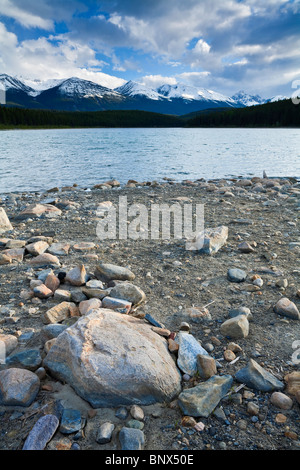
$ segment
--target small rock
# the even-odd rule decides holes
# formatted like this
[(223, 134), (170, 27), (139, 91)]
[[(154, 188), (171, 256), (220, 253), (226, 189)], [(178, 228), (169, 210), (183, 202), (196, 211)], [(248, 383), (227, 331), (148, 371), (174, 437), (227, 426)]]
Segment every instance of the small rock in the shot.
[(128, 282), (124, 282), (124, 283), (117, 284), (116, 286), (112, 288), (109, 294), (110, 297), (119, 299), (127, 301), (131, 303), (136, 306), (141, 304), (141, 303), (145, 301), (146, 297), (145, 293), (138, 287)]
[(235, 339), (245, 338), (248, 336), (249, 332), (249, 323), (245, 315), (240, 315), (233, 318), (231, 318), (227, 320), (223, 323), (222, 324), (220, 328), (220, 331), (223, 336), (229, 337)]
[(239, 370), (235, 375), (235, 377), (239, 382), (244, 383), (249, 387), (258, 390), (262, 391), (267, 392), (278, 390), (282, 390), (284, 388), (284, 384), (275, 377), (269, 372), (262, 368), (257, 362), (251, 359), (246, 367)]
[(233, 361), (236, 357), (236, 356), (232, 350), (228, 349), (224, 351), (224, 359), (228, 362), (229, 362)]
[(239, 283), (244, 282), (247, 276), (247, 273), (244, 271), (240, 269), (236, 268), (232, 268), (228, 270), (227, 275), (228, 279), (232, 282)]
[(208, 356), (207, 352), (192, 335), (184, 331), (180, 331), (178, 335), (179, 350), (178, 353), (177, 364), (179, 368), (184, 373), (186, 373), (192, 376), (196, 373), (198, 369), (197, 364), (197, 357), (199, 354)]
[(25, 368), (33, 371), (37, 369), (42, 363), (42, 359), (39, 350), (35, 349), (27, 350), (16, 353), (6, 358), (6, 365), (9, 367)]
[(144, 421), (144, 412), (142, 408), (137, 405), (133, 405), (130, 409), (130, 413), (132, 417), (136, 420)]
[(11, 224), (7, 215), (5, 211), (1, 206), (0, 208), (0, 234), (4, 233), (5, 232), (13, 230), (13, 226)]
[(92, 250), (96, 247), (95, 243), (91, 242), (81, 242), (73, 245), (73, 249), (76, 251), (81, 252)]
[(34, 256), (37, 256), (43, 253), (49, 248), (49, 244), (45, 241), (39, 241), (26, 245), (26, 250), (31, 254)]
[(145, 442), (144, 432), (138, 429), (123, 427), (120, 432), (119, 435), (119, 439), (121, 446), (121, 450), (142, 450)]
[(227, 241), (228, 235), (228, 227), (224, 226), (220, 226), (216, 228), (210, 228), (206, 229), (198, 234), (193, 241), (186, 243), (186, 250), (196, 250), (200, 253), (203, 253), (211, 255), (216, 253), (224, 246)]
[(59, 425), (59, 421), (57, 417), (49, 414), (41, 417), (36, 423), (30, 432), (23, 446), (22, 450), (44, 450), (44, 449), (55, 433)]
[(1, 371), (0, 372), (0, 405), (25, 406), (25, 407), (30, 406), (36, 397), (40, 387), (40, 381), (37, 375), (27, 369), (11, 368)]
[(300, 320), (300, 313), (296, 305), (287, 298), (281, 298), (276, 304), (273, 308), (274, 312), (281, 315), (297, 320)]
[(272, 404), (278, 408), (282, 409), (287, 410), (291, 409), (293, 405), (293, 400), (282, 392), (274, 392), (271, 396), (270, 400)]
[(300, 371), (294, 371), (290, 373), (286, 375), (285, 374), (284, 380), (287, 384), (287, 388), (286, 392), (291, 395), (295, 396), (300, 390)]
[(54, 275), (56, 274), (49, 274), (46, 279), (45, 284), (46, 287), (52, 291), (53, 294), (58, 288), (60, 284), (60, 283), (59, 279)]
[(249, 253), (254, 252), (254, 248), (250, 245), (251, 244), (247, 242), (243, 242), (238, 245), (238, 250), (243, 253)]
[(102, 303), (102, 307), (104, 308), (108, 308), (116, 311), (120, 313), (127, 314), (131, 311), (132, 303), (125, 300), (123, 300), (107, 296), (103, 299)]
[(192, 388), (184, 390), (178, 397), (178, 404), (182, 411), (185, 415), (197, 417), (197, 416), (208, 417), (218, 404), (223, 397), (227, 394), (231, 387), (234, 379), (229, 375), (219, 376), (215, 375), (206, 381)]
[(46, 324), (47, 323), (59, 323), (71, 316), (79, 316), (79, 311), (75, 304), (70, 302), (63, 302), (50, 309), (45, 313), (43, 318)]
[(248, 307), (240, 306), (239, 307), (231, 309), (230, 309), (228, 314), (230, 318), (233, 318), (240, 315), (246, 315), (246, 316), (249, 322), (250, 321), (253, 319), (253, 316), (249, 308)]
[(8, 334), (0, 334), (0, 344), (1, 348), (0, 350), (2, 354), (3, 352), (4, 357), (7, 355), (11, 354), (12, 351), (16, 348), (18, 344), (18, 340), (16, 337), (16, 336)]
[(66, 242), (56, 242), (58, 243), (54, 243), (46, 250), (51, 254), (57, 256), (66, 256), (69, 252), (70, 248), (70, 244)]
[(197, 367), (199, 374), (202, 379), (206, 380), (213, 376), (217, 374), (217, 370), (216, 363), (215, 359), (207, 355), (199, 354), (198, 353), (197, 360)]
[(81, 414), (79, 410), (73, 409), (64, 409), (62, 415), (60, 424), (59, 431), (64, 434), (70, 434), (79, 431), (81, 428)]
[(138, 420), (132, 419), (126, 423), (126, 427), (136, 429), (140, 429), (141, 431), (144, 427), (144, 423)]
[(135, 279), (135, 275), (127, 268), (111, 264), (105, 263), (100, 263), (102, 264), (98, 264), (96, 268), (95, 275), (99, 280), (106, 282), (113, 280), (115, 280), (130, 281)]
[(28, 206), (14, 218), (17, 220), (25, 220), (31, 218), (31, 219), (43, 217), (50, 218), (56, 217), (60, 216), (62, 212), (58, 208), (51, 204), (32, 204)]
[(80, 265), (70, 270), (67, 274), (65, 280), (71, 284), (72, 285), (77, 286), (81, 286), (85, 284), (87, 280), (87, 274), (84, 265)]
[(12, 263), (12, 259), (11, 256), (10, 256), (6, 253), (0, 253), (0, 265), (10, 264)]
[(288, 286), (288, 280), (286, 279), (279, 279), (281, 280), (277, 280), (275, 284), (278, 287), (283, 288), (287, 288)]
[(58, 301), (59, 302), (65, 302), (63, 301), (69, 302), (71, 301), (72, 295), (70, 291), (63, 289), (56, 289), (54, 293), (54, 300)]
[(113, 424), (109, 422), (104, 422), (100, 427), (97, 434), (96, 441), (99, 444), (105, 444), (111, 441), (113, 432), (115, 427), (114, 424)]
[(58, 258), (56, 256), (52, 255), (49, 253), (43, 253), (35, 257), (31, 260), (29, 261), (30, 265), (39, 266), (39, 267), (44, 266), (53, 266), (55, 267), (60, 266), (60, 262)]
[(280, 424), (284, 424), (287, 420), (287, 417), (281, 413), (278, 413), (275, 417), (275, 419), (276, 423)]
[(33, 291), (35, 296), (41, 299), (46, 299), (52, 296), (53, 296), (53, 294), (52, 290), (51, 290), (43, 284), (34, 287)]
[(97, 309), (101, 307), (101, 300), (100, 300), (96, 298), (92, 298), (92, 299), (81, 301), (79, 304), (79, 310), (81, 315), (87, 315), (90, 310)]
[(128, 412), (126, 408), (125, 407), (121, 407), (119, 408), (118, 408), (115, 414), (116, 417), (120, 419), (125, 420), (127, 418), (128, 414)]
[(257, 416), (259, 413), (259, 407), (256, 403), (252, 402), (248, 402), (247, 407), (247, 411), (249, 415), (253, 416)]

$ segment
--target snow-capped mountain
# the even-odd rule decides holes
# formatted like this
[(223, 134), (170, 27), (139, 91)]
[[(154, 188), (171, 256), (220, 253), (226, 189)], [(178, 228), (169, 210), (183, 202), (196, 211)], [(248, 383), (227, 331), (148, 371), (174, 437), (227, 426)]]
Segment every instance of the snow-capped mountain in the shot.
[(286, 98), (279, 96), (266, 100), (257, 95), (253, 96), (241, 91), (230, 97), (211, 90), (195, 87), (180, 83), (173, 85), (165, 84), (155, 89), (150, 88), (132, 80), (116, 88), (99, 85), (91, 81), (73, 77), (64, 79), (43, 81), (12, 77), (6, 74), (0, 74), (0, 84), (6, 91), (6, 100), (7, 106), (21, 106), (25, 108), (89, 111), (116, 109), (121, 110), (139, 110), (155, 112), (165, 114), (183, 115), (209, 109), (253, 106)]
[(65, 81), (65, 79), (58, 79), (40, 80), (36, 79), (24, 78), (20, 75), (19, 80), (23, 82), (24, 84), (33, 89), (34, 90), (30, 93), (32, 97), (33, 96), (38, 96), (41, 92), (60, 85), (61, 83)]
[(265, 102), (269, 101), (262, 98), (258, 95), (250, 95), (243, 91), (240, 91), (231, 97), (234, 101), (243, 105), (247, 107), (251, 106), (255, 106), (257, 105), (267, 103)]
[(28, 86), (22, 81), (15, 77), (12, 77), (6, 74), (0, 74), (0, 82), (3, 88), (7, 91), (11, 90), (23, 92), (27, 94), (34, 92), (34, 88), (33, 90), (30, 86)]
[(62, 95), (70, 96), (74, 96), (88, 98), (92, 97), (103, 98), (104, 95), (117, 95), (118, 93), (110, 88), (104, 87), (93, 82), (87, 80), (83, 80), (75, 77), (73, 77), (63, 81), (57, 86), (59, 91)]
[(210, 90), (195, 87), (183, 84), (177, 84), (173, 85), (165, 84), (157, 89), (158, 93), (170, 99), (181, 99), (189, 101), (195, 100), (198, 101), (212, 101), (217, 102), (228, 103), (228, 105), (234, 105), (237, 103), (231, 98), (223, 95), (217, 92)]
[(292, 97), (289, 97), (281, 95), (278, 95), (273, 97), (269, 100), (267, 101), (271, 102), (275, 102), (289, 99)]
[(162, 100), (166, 98), (155, 90), (147, 87), (137, 82), (129, 80), (131, 81), (129, 81), (123, 85), (117, 88), (115, 88), (115, 91), (125, 96), (134, 97), (140, 96), (148, 99), (155, 100)]

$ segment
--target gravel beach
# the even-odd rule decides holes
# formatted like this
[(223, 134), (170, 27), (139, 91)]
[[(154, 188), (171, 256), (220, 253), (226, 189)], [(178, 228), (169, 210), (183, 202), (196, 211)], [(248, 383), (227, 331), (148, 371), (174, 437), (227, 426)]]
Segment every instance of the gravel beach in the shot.
[[(252, 177), (252, 179), (204, 180), (176, 182), (166, 178), (161, 182), (130, 182), (122, 186), (115, 180), (88, 188), (77, 186), (49, 189), (42, 193), (13, 193), (1, 195), (0, 203), (0, 346), (5, 344), (0, 367), (0, 449), (95, 450), (295, 450), (300, 448), (300, 237), (299, 232), (300, 182), (293, 178)], [(212, 253), (186, 249), (186, 238), (147, 238), (142, 229), (139, 237), (104, 239), (98, 236), (101, 210), (119, 206), (121, 196), (129, 207), (138, 204), (150, 211), (154, 205), (204, 205), (204, 229), (225, 228), (222, 237), (211, 241)], [(121, 227), (130, 226), (130, 217)]]

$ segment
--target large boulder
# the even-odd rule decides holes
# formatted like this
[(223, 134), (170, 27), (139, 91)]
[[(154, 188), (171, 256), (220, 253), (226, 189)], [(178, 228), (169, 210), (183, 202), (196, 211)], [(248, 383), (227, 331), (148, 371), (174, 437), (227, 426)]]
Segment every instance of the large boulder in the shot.
[(80, 396), (91, 404), (94, 408), (136, 404), (144, 405), (171, 400), (180, 393), (181, 376), (168, 350), (166, 340), (152, 331), (150, 326), (142, 320), (107, 309), (100, 308), (79, 319), (75, 324), (62, 332), (57, 338), (44, 361), (44, 365), (53, 376), (69, 384)]

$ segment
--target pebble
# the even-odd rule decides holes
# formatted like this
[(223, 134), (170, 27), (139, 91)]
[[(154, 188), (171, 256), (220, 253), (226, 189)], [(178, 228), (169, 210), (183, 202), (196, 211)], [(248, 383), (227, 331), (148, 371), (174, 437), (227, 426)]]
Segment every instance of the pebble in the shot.
[(126, 408), (125, 407), (121, 407), (119, 408), (118, 408), (115, 414), (116, 417), (120, 419), (125, 420), (127, 418), (128, 414), (128, 412)]
[(70, 270), (67, 274), (65, 280), (69, 283), (74, 286), (81, 286), (85, 284), (87, 280), (87, 274), (84, 265), (79, 265)]
[(257, 416), (259, 413), (259, 407), (256, 403), (252, 402), (248, 402), (247, 405), (247, 411), (249, 415), (253, 416)]
[(138, 420), (143, 421), (145, 416), (144, 417), (144, 412), (142, 408), (141, 407), (137, 405), (133, 405), (130, 409), (130, 413), (132, 417), (136, 420)]
[(235, 353), (231, 350), (230, 349), (226, 349), (224, 352), (224, 359), (228, 362), (229, 362), (233, 361), (236, 357)]
[(144, 445), (145, 441), (144, 432), (139, 429), (138, 429), (123, 427), (120, 431), (119, 435), (119, 439), (121, 447), (121, 450), (133, 450), (131, 451), (143, 450)]
[(46, 251), (49, 247), (49, 244), (45, 241), (37, 241), (33, 243), (31, 243), (26, 245), (26, 249), (31, 255), (36, 256), (40, 255)]
[(96, 440), (97, 443), (100, 444), (105, 444), (111, 441), (113, 432), (115, 428), (114, 424), (113, 424), (109, 422), (102, 423), (97, 433)]
[(59, 430), (62, 434), (69, 434), (74, 433), (80, 430), (81, 428), (81, 414), (79, 410), (73, 409), (64, 409), (62, 414), (61, 419)]
[(135, 279), (135, 275), (127, 268), (107, 263), (99, 263), (96, 268), (95, 274), (96, 278), (102, 281), (107, 282), (113, 280), (131, 281)]
[(262, 368), (255, 360), (251, 358), (247, 366), (241, 369), (235, 374), (235, 378), (240, 382), (245, 384), (249, 387), (259, 391), (269, 392), (277, 390), (282, 390), (285, 385), (269, 372)]
[(37, 375), (27, 369), (13, 368), (0, 371), (0, 405), (26, 406), (30, 406), (36, 397), (40, 387), (40, 381)]
[(140, 421), (134, 419), (130, 419), (132, 420), (127, 421), (126, 426), (129, 428), (140, 429), (141, 431), (144, 427), (144, 423)]
[(300, 320), (300, 313), (296, 305), (287, 298), (281, 298), (276, 304), (273, 308), (275, 313), (291, 318), (296, 320)]
[(203, 348), (193, 335), (190, 334), (185, 331), (180, 331), (178, 335), (179, 350), (178, 353), (177, 364), (179, 368), (182, 372), (192, 376), (196, 373), (198, 369), (197, 364), (197, 356), (200, 354), (204, 355), (208, 355), (207, 351)]
[(59, 421), (57, 417), (49, 414), (41, 417), (36, 423), (30, 432), (23, 446), (22, 450), (44, 450), (44, 449), (55, 433), (59, 425)]
[(213, 376), (217, 374), (217, 368), (215, 359), (211, 357), (206, 355), (198, 354), (197, 357), (197, 367), (199, 374), (202, 379), (206, 380)]
[(282, 392), (274, 392), (271, 396), (270, 401), (272, 404), (278, 408), (285, 410), (288, 410), (292, 408), (293, 404), (293, 400)]
[(238, 339), (245, 338), (248, 336), (249, 332), (249, 323), (247, 317), (244, 315), (241, 315), (234, 317), (227, 320), (223, 323), (222, 324), (220, 328), (220, 331), (222, 335), (233, 339)]
[(46, 299), (52, 296), (53, 296), (53, 291), (43, 284), (34, 287), (33, 291), (35, 296), (41, 299)]
[(240, 283), (246, 280), (247, 274), (246, 272), (240, 269), (236, 268), (232, 268), (228, 270), (227, 275), (229, 281), (237, 283)]

